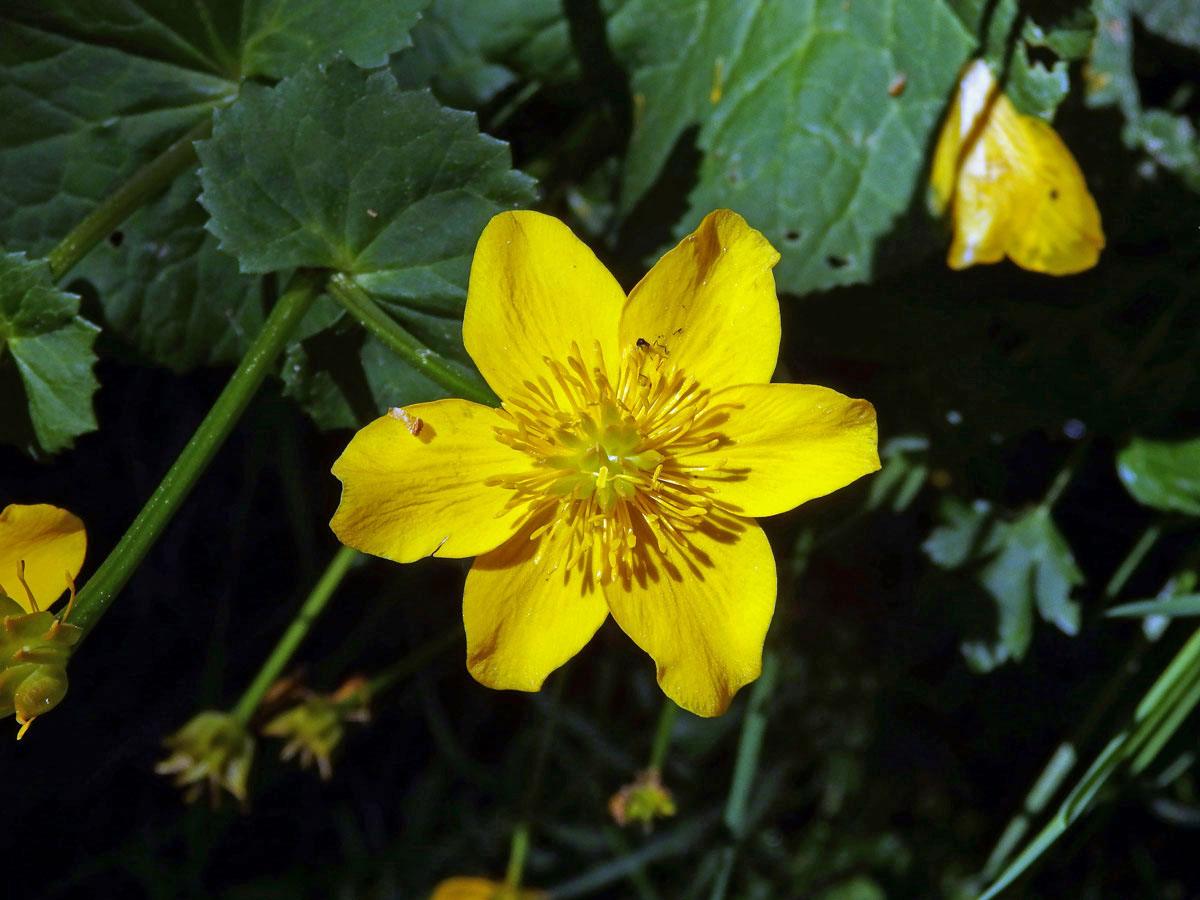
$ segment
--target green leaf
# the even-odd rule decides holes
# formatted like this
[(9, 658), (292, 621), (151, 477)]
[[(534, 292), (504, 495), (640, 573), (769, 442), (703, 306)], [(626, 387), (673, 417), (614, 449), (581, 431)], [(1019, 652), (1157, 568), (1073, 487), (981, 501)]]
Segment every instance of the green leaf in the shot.
[(954, 569), (966, 564), (978, 550), (986, 527), (993, 518), (992, 506), (986, 500), (978, 499), (968, 505), (953, 497), (945, 497), (940, 506), (940, 517), (944, 523), (933, 530), (922, 545), (922, 549), (936, 565), (948, 569)]
[(1117, 471), (1122, 482), (1133, 497), (1143, 504), (1165, 511), (1200, 516), (1200, 438), (1177, 442), (1152, 440), (1136, 437), (1117, 456)]
[(915, 434), (890, 438), (879, 450), (884, 467), (871, 481), (866, 508), (874, 510), (889, 502), (892, 512), (903, 512), (917, 496), (928, 478), (929, 468), (926, 458), (929, 443), (927, 438)]
[(1001, 618), (1000, 637), (1015, 660), (1022, 658), (1029, 642), (1028, 629), (1019, 623), (1029, 620), (1029, 612), (1035, 603), (1041, 617), (1069, 635), (1077, 634), (1080, 618), (1079, 605), (1069, 599), (1072, 588), (1083, 583), (1084, 579), (1063, 536), (1058, 530), (1046, 508), (1036, 507), (994, 534), (991, 543), (999, 544), (1000, 551), (980, 572), (981, 581), (997, 602)]
[(412, 48), (395, 56), (391, 68), (402, 88), (430, 87), (446, 105), (464, 108), (479, 108), (502, 91), (524, 79), (560, 83), (578, 75), (578, 66), (561, 0), (490, 0), (484, 5), (475, 0), (435, 0), (412, 31)]
[[(50, 26), (30, 27), (5, 20), (4, 16), (23, 11), (24, 7), (6, 7), (0, 15), (0, 104), (6, 111), (0, 118), (0, 219), (5, 225), (0, 241), (42, 255), (134, 172), (236, 92), (236, 84), (208, 72), (162, 61), (162, 52), (185, 53), (156, 29), (152, 33), (163, 41), (154, 54), (139, 46), (131, 52), (104, 44), (111, 22), (89, 3), (88, 12), (97, 14), (94, 31), (86, 35), (50, 30)], [(131, 22), (125, 45), (143, 32)]]
[(1108, 609), (1104, 614), (1109, 617), (1141, 617), (1155, 615), (1175, 617), (1200, 615), (1200, 594), (1193, 593), (1173, 596), (1165, 599), (1153, 599), (1131, 602)]
[[(1095, 0), (1096, 15), (1105, 25), (1097, 30), (1088, 67), (1088, 104), (1094, 106), (1117, 105), (1128, 120), (1122, 136), (1129, 147), (1144, 151), (1157, 165), (1180, 176), (1190, 188), (1200, 192), (1200, 146), (1194, 126), (1185, 109), (1188, 100), (1200, 87), (1200, 78), (1195, 77), (1195, 67), (1171, 67), (1162, 60), (1161, 49), (1153, 45), (1143, 48), (1133, 46), (1135, 41), (1160, 39), (1172, 45), (1200, 50), (1200, 25), (1193, 2), (1182, 0)], [(1143, 102), (1139, 82), (1153, 83), (1155, 93), (1168, 98), (1166, 107), (1148, 108)], [(1135, 19), (1146, 29), (1143, 33), (1133, 27)], [(1139, 67), (1135, 72), (1135, 54)]]
[[(507, 145), (479, 133), (473, 115), (443, 108), (425, 91), (401, 91), (390, 72), (365, 73), (346, 63), (304, 72), (270, 89), (248, 85), (237, 103), (218, 114), (212, 139), (197, 145), (202, 161), (203, 202), (213, 216), (209, 228), (248, 273), (307, 266), (327, 267), (352, 274), (406, 329), (438, 353), (466, 361), (461, 347), (461, 319), (471, 258), (478, 235), (494, 213), (532, 201), (532, 180), (512, 170)], [(284, 371), (286, 385), (323, 426), (351, 426), (389, 406), (446, 395), (375, 342), (343, 322), (339, 331), (313, 335), (289, 352)]]
[(111, 239), (98, 247), (73, 272), (96, 287), (104, 313), (104, 327), (156, 363), (182, 373), (198, 366), (236, 363), (262, 326), (265, 316), (260, 279), (240, 275), (235, 259), (217, 250), (217, 241), (204, 229), (208, 216), (196, 199), (200, 184), (194, 174), (177, 179), (167, 193), (130, 218)]
[(922, 547), (933, 562), (943, 568), (956, 569), (973, 562), (981, 563), (976, 576), (995, 602), (997, 619), (994, 638), (966, 641), (961, 649), (974, 670), (987, 673), (1006, 661), (1023, 659), (1033, 636), (1033, 611), (1070, 636), (1079, 631), (1080, 607), (1069, 598), (1072, 589), (1085, 581), (1067, 544), (1045, 507), (1032, 508), (1012, 522), (995, 521), (990, 504), (980, 499), (969, 506), (951, 497), (943, 501), (940, 511), (944, 524), (934, 529)]
[(408, 32), (429, 0), (393, 0), (386, 4), (357, 0), (329, 4), (315, 0), (246, 0), (245, 4), (206, 0), (97, 0), (84, 4), (70, 0), (15, 0), (0, 9), (0, 141), (0, 220), (6, 224), (0, 241), (41, 255), (142, 165), (238, 93), (240, 79), (250, 76), (285, 77), (301, 66), (330, 61), (340, 54), (364, 64), (383, 65), (389, 54), (409, 45)]
[(388, 0), (387, 4), (372, 0), (339, 0), (335, 4), (323, 0), (245, 0), (242, 33), (247, 35), (241, 50), (241, 70), (244, 78), (263, 75), (275, 78), (286, 76), (307, 65), (328, 62), (340, 54), (363, 68), (385, 65), (390, 54), (411, 45), (409, 32), (431, 0)]
[(472, 114), (442, 108), (424, 91), (401, 91), (389, 72), (365, 73), (347, 64), (336, 64), (324, 71), (306, 70), (271, 89), (248, 84), (236, 104), (217, 114), (213, 138), (196, 145), (202, 161), (203, 202), (213, 217), (209, 228), (221, 239), (221, 248), (236, 255), (244, 272), (264, 272), (302, 266), (320, 266), (355, 274), (365, 287), (388, 298), (427, 301), (439, 312), (458, 300), (478, 233), (494, 213), (532, 200), (531, 180), (510, 168), (508, 145), (479, 134)]
[(98, 428), (92, 408), (92, 396), (99, 385), (91, 370), (97, 358), (91, 349), (99, 329), (79, 315), (79, 298), (55, 288), (46, 262), (27, 260), (22, 253), (0, 254), (0, 406), (6, 413), (0, 420), (0, 440), (17, 445), (34, 457), (41, 451), (53, 453), (71, 446), (75, 437)]

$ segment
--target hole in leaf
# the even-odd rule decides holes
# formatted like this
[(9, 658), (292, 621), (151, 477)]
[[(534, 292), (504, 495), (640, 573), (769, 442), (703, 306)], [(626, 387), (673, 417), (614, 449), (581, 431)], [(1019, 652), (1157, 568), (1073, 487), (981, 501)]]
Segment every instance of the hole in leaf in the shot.
[(832, 269), (840, 269), (849, 265), (851, 261), (849, 259), (835, 255), (830, 255), (826, 257), (826, 264)]
[(123, 232), (119, 230), (115, 230), (109, 234), (107, 239), (111, 246), (116, 247), (120, 247), (124, 240), (124, 236)]

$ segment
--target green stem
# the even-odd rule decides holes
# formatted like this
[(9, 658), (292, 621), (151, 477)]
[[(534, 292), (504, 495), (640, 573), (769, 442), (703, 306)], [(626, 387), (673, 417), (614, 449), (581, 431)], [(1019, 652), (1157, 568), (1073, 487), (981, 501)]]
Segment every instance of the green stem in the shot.
[(550, 708), (540, 735), (530, 779), (527, 785), (523, 805), (522, 817), (514, 829), (506, 874), (505, 885), (515, 893), (520, 887), (525, 862), (528, 852), (531, 814), (539, 793), (564, 687), (567, 673), (561, 672), (555, 678)]
[(338, 273), (331, 278), (327, 289), (330, 295), (374, 336), (416, 370), (444, 388), (453, 395), (488, 405), (498, 405), (497, 397), (480, 377), (431, 350), (406, 330), (374, 301), (370, 294), (349, 275)]
[(670, 745), (673, 727), (678, 713), (679, 708), (675, 702), (665, 697), (656, 728), (649, 764), (649, 768), (661, 771), (663, 767)]
[(1156, 522), (1147, 527), (1139, 539), (1110, 579), (1104, 590), (1104, 598), (1110, 601), (1118, 596), (1128, 580), (1160, 537), (1163, 529), (1161, 523)]
[(129, 216), (197, 161), (193, 143), (210, 136), (214, 120), (210, 112), (204, 119), (155, 158), (142, 167), (114, 193), (108, 197), (62, 239), (50, 252), (46, 258), (53, 276), (57, 280), (74, 268), (96, 245), (110, 234)]
[(1091, 446), (1092, 438), (1090, 434), (1076, 444), (1069, 455), (1067, 461), (1056, 477), (1040, 505), (1049, 511), (1056, 503), (1076, 472)]
[(263, 697), (291, 659), (295, 651), (359, 555), (353, 548), (343, 546), (337, 552), (293, 619), (232, 711), (231, 716), (241, 724), (247, 726)]
[(505, 879), (505, 885), (515, 891), (520, 888), (525, 861), (527, 857), (529, 848), (529, 824), (525, 821), (521, 821), (515, 828), (512, 837), (510, 853)]
[(97, 623), (166, 527), (245, 410), (299, 322), (320, 292), (324, 277), (320, 272), (300, 271), (295, 277), (272, 311), (224, 389), (188, 443), (117, 545), (86, 584), (76, 599), (70, 621), (88, 633)]

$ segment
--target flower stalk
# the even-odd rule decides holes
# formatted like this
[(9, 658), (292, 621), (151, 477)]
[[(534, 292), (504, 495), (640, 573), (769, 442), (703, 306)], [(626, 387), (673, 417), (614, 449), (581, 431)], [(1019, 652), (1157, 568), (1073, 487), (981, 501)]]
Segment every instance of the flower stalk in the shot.
[(349, 275), (338, 273), (330, 279), (327, 289), (331, 296), (374, 336), (416, 370), (454, 395), (492, 406), (499, 405), (499, 400), (478, 375), (454, 364), (424, 345), (384, 311), (362, 287)]
[(248, 724), (263, 697), (291, 659), (295, 651), (330, 598), (336, 590), (359, 554), (350, 548), (342, 547), (335, 555), (291, 623), (267, 658), (254, 679), (231, 712), (232, 717), (244, 726)]
[(117, 545), (77, 596), (71, 622), (84, 630), (84, 636), (91, 631), (162, 533), (190, 492), (247, 407), (298, 324), (321, 291), (324, 275), (313, 271), (300, 271), (292, 280), (222, 392), (188, 443)]

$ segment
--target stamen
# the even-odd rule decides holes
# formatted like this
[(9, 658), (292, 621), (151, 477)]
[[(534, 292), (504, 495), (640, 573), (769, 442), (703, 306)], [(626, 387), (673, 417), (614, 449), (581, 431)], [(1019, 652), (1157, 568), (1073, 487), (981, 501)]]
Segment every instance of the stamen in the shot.
[(721, 509), (708, 482), (726, 463), (687, 459), (719, 446), (725, 440), (717, 426), (728, 418), (725, 404), (709, 405), (710, 392), (646, 341), (626, 349), (615, 375), (610, 377), (601, 343), (594, 340), (586, 355), (576, 342), (562, 360), (543, 358), (547, 370), (523, 384), (525, 391), (504, 401), (504, 414), (512, 426), (495, 428), (496, 439), (532, 457), (532, 470), (489, 477), (486, 483), (513, 491), (500, 516), (524, 505), (530, 517), (544, 517), (544, 523), (530, 533), (530, 540), (543, 541), (558, 533), (568, 568), (577, 568), (598, 582), (609, 582), (631, 566), (642, 547), (688, 552), (688, 534), (696, 531), (699, 520)]
[(25, 560), (18, 560), (17, 565), (17, 578), (26, 593), (31, 605), (31, 611), (35, 613), (40, 611), (36, 600), (24, 577), (25, 567)]

